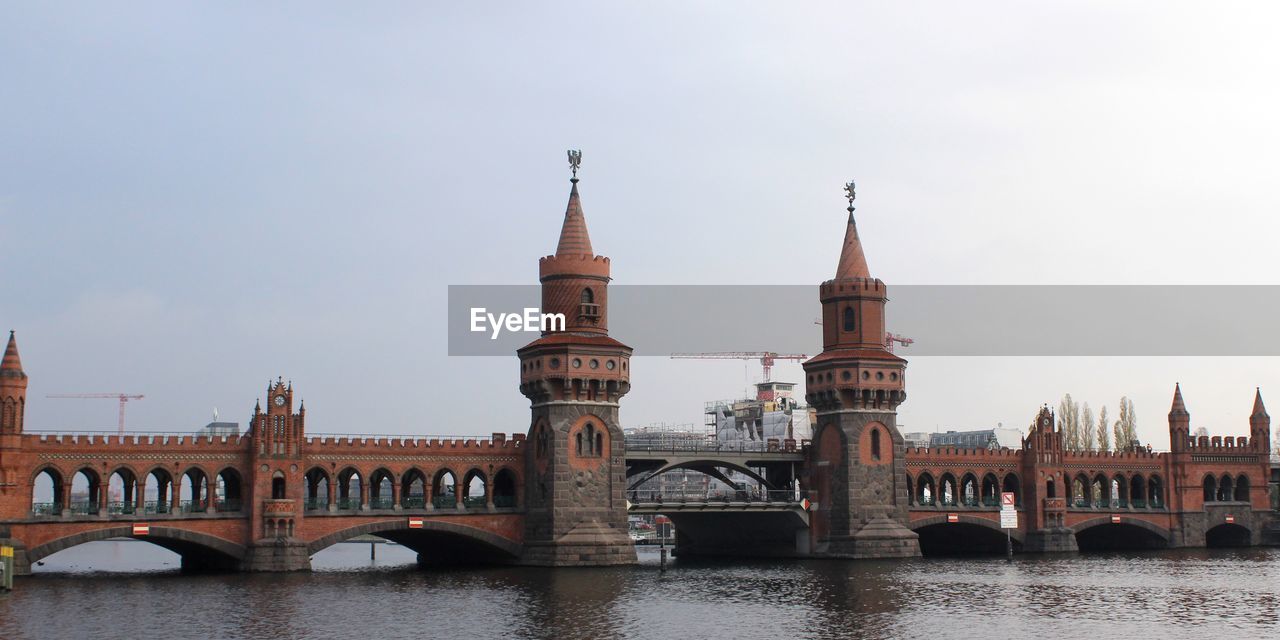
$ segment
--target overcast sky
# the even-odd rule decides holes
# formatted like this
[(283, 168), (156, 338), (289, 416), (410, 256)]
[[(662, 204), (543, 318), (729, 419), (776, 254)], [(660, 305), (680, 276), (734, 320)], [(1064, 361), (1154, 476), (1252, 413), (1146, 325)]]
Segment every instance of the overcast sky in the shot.
[[(713, 3), (308, 3), (9, 5), (0, 18), (0, 325), (17, 330), (29, 383), (28, 429), (114, 428), (114, 402), (45, 399), (51, 393), (103, 391), (147, 394), (128, 409), (132, 429), (188, 431), (207, 423), (214, 409), (243, 425), (270, 378), (288, 377), (308, 403), (309, 432), (484, 434), (527, 430), (528, 403), (518, 392), (516, 359), (446, 356), (445, 305), (447, 284), (534, 284), (538, 257), (553, 252), (568, 190), (565, 148), (583, 149), (582, 196), (594, 248), (612, 259), (616, 284), (815, 284), (833, 275), (844, 228), (843, 182), (857, 179), (859, 226), (872, 272), (889, 284), (1276, 284), (1280, 157), (1280, 42), (1273, 36), (1280, 10), (1268, 3), (1076, 2)], [(1280, 404), (1280, 375), (1275, 358), (920, 358), (911, 359), (904, 430), (1026, 426), (1039, 405), (1067, 393), (1115, 413), (1122, 394), (1135, 398), (1142, 439), (1167, 448), (1165, 421), (1174, 382), (1182, 381), (1193, 422), (1217, 433), (1245, 435), (1255, 385)], [(701, 422), (702, 401), (737, 396), (759, 373), (758, 364), (638, 358), (622, 413), (625, 425)], [(1106, 314), (1105, 308), (1028, 309), (1028, 314)], [(774, 378), (801, 381), (798, 364), (778, 365)]]

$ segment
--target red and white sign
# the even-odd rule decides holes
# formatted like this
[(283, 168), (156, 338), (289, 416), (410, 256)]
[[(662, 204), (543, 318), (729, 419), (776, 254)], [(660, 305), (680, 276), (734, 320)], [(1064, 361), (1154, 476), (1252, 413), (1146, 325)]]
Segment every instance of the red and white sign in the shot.
[(1003, 492), (1001, 495), (1001, 502), (1002, 508), (1015, 508), (1016, 497), (1014, 492)]
[(149, 535), (150, 528), (149, 524), (134, 524), (132, 527), (132, 535), (137, 536), (145, 536)]
[(1111, 518), (1111, 523), (1116, 524), (1120, 524), (1121, 522), (1121, 517), (1117, 515), (1112, 515)]
[(411, 529), (419, 529), (423, 528), (424, 524), (424, 520), (421, 518), (408, 518), (408, 527)]
[(947, 513), (947, 523), (959, 523), (959, 518), (958, 514), (954, 513)]
[(1225, 522), (1229, 524), (1234, 524), (1235, 520), (1233, 515), (1226, 515), (1225, 518)]
[(811, 505), (810, 501), (806, 498), (802, 499), (800, 504), (803, 510), (808, 511), (810, 510)]

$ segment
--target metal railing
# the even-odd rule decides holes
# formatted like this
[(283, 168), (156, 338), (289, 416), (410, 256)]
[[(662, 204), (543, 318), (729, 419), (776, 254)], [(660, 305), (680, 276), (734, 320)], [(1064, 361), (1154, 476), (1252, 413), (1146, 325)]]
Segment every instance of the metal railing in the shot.
[(484, 496), (478, 496), (474, 497), (463, 497), (463, 504), (464, 508), (482, 508), (487, 506), (487, 498)]
[(99, 510), (99, 505), (95, 502), (72, 502), (70, 505), (70, 513), (77, 515), (97, 514)]
[(327, 510), (329, 503), (328, 498), (309, 498), (304, 500), (304, 510), (309, 510), (313, 511), (320, 510)]
[(627, 492), (627, 499), (633, 503), (725, 503), (736, 502), (759, 503), (798, 503), (805, 497), (805, 493), (792, 490), (768, 490), (762, 491), (713, 489), (711, 490), (672, 490), (668, 491), (646, 490), (632, 490)]
[(496, 495), (494, 498), (494, 506), (497, 508), (512, 508), (516, 507), (516, 500), (515, 496), (506, 496)]
[(62, 505), (59, 503), (33, 503), (31, 511), (32, 515), (60, 515), (62, 511)]
[(146, 501), (143, 506), (143, 512), (146, 514), (169, 514), (172, 510), (171, 505), (165, 501)]
[(339, 510), (359, 510), (361, 504), (359, 498), (341, 498), (337, 500), (336, 507)]
[(207, 512), (207, 504), (203, 501), (184, 500), (179, 503), (179, 511), (183, 513), (203, 513)]
[(437, 509), (448, 509), (455, 508), (456, 498), (452, 495), (446, 494), (448, 495), (437, 496), (433, 497), (432, 502), (433, 507)]
[(425, 508), (425, 497), (421, 495), (404, 497), (402, 500), (402, 507), (406, 509), (420, 509)]
[(646, 438), (642, 441), (625, 441), (625, 451), (633, 453), (783, 453), (799, 454), (809, 445), (809, 440), (797, 440), (794, 450), (787, 450), (780, 441), (775, 441), (771, 448), (769, 441), (719, 441), (711, 440), (705, 441), (680, 438), (664, 438), (652, 439)]
[(379, 497), (377, 498), (370, 498), (369, 503), (369, 509), (374, 510), (383, 510), (392, 509), (394, 505), (394, 501), (390, 498), (385, 498)]
[(110, 515), (132, 515), (136, 513), (136, 506), (131, 502), (109, 502), (107, 508), (107, 513)]
[(215, 503), (215, 510), (219, 512), (239, 512), (242, 508), (242, 501), (238, 499), (230, 499), (228, 500), (220, 500)]

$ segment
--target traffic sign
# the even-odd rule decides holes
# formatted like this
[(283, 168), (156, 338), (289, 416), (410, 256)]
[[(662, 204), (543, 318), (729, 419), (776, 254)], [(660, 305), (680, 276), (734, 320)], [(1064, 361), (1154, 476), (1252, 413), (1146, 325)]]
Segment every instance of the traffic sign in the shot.
[(812, 504), (807, 498), (803, 498), (800, 504), (803, 510), (809, 511)]
[(408, 518), (408, 527), (411, 529), (419, 529), (423, 528), (424, 524), (424, 520), (421, 518)]
[(14, 557), (14, 551), (13, 547), (9, 546), (0, 546), (0, 557)]
[(959, 523), (959, 518), (958, 514), (954, 513), (948, 513), (947, 516), (947, 523)]
[(132, 535), (137, 536), (145, 536), (149, 535), (149, 524), (134, 524), (132, 527)]
[(1018, 516), (1017, 511), (1010, 509), (1002, 509), (1000, 513), (1000, 525), (1002, 529), (1014, 529), (1018, 528)]
[(1016, 495), (1012, 492), (1003, 492), (1001, 495), (1001, 501), (1002, 509), (1007, 508), (1014, 508), (1016, 503)]
[(1233, 515), (1226, 515), (1225, 518), (1225, 522), (1229, 524), (1233, 524), (1235, 521), (1235, 519)]
[(1121, 517), (1118, 515), (1112, 515), (1111, 518), (1111, 523), (1116, 524), (1120, 524), (1121, 522)]

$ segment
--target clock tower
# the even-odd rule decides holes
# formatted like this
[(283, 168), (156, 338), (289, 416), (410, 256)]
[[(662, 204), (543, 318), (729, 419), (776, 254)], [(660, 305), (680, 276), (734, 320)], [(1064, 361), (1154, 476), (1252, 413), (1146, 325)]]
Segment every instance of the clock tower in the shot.
[(543, 313), (563, 314), (565, 327), (548, 327), (538, 339), (518, 350), (521, 369), (520, 390), (531, 402), (531, 424), (526, 446), (526, 523), (522, 563), (547, 566), (635, 564), (635, 549), (628, 535), (625, 484), (624, 438), (619, 422), (619, 400), (628, 392), (631, 348), (608, 336), (608, 308), (609, 258), (593, 253), (579, 196), (576, 175), (581, 153), (572, 150), (569, 155), (574, 176), (556, 254), (542, 258), (539, 263)]
[(300, 404), (295, 414), (293, 386), (281, 378), (267, 386), (265, 412), (260, 403), (256, 405), (250, 423), (251, 468), (248, 498), (252, 507), (251, 523), (254, 541), (248, 551), (246, 564), (254, 571), (282, 571), (305, 570), (310, 566), (306, 545), (294, 535), (301, 523), (303, 486), (302, 447), (305, 430), (305, 407)]

